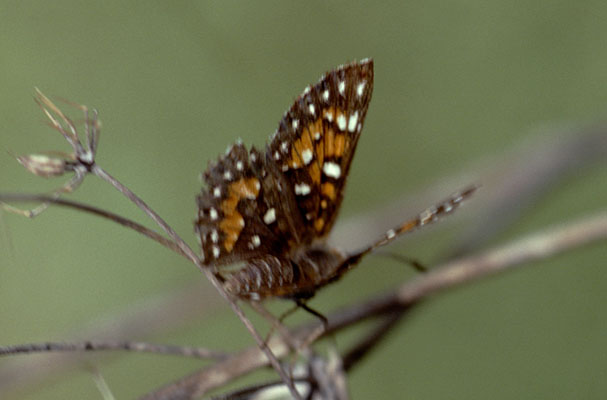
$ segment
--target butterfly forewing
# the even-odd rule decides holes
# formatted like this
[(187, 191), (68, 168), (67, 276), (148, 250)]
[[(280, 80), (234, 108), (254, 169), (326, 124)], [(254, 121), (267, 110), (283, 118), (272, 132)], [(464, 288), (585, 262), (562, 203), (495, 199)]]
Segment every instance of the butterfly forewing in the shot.
[(295, 195), (295, 202), (303, 223), (298, 230), (302, 242), (307, 243), (318, 237), (325, 236), (333, 226), (342, 198), (348, 172), (362, 128), (371, 97), (373, 86), (373, 61), (364, 60), (360, 62), (348, 64), (328, 73), (315, 85), (308, 87), (285, 114), (267, 150), (269, 158), (276, 163), (289, 186), (289, 191)]

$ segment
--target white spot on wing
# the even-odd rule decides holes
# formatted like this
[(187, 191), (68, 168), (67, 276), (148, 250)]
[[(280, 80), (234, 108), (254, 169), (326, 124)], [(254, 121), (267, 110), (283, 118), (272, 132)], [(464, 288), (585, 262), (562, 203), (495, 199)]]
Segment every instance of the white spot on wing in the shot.
[(328, 102), (329, 100), (329, 90), (327, 89), (325, 89), (322, 94), (322, 97), (325, 102)]
[(236, 165), (236, 169), (239, 171), (242, 171), (243, 169), (243, 165), (242, 161), (237, 161)]
[(292, 127), (295, 131), (298, 127), (299, 121), (296, 119), (295, 118), (292, 122)]
[(225, 171), (223, 176), (225, 180), (231, 180), (232, 178), (232, 173), (229, 171)]
[(302, 151), (301, 158), (305, 165), (308, 165), (313, 158), (313, 154), (312, 150), (308, 149), (306, 149)]
[(213, 190), (213, 195), (216, 199), (217, 198), (221, 197), (221, 191), (220, 187), (215, 187)]
[(214, 258), (218, 258), (220, 254), (220, 250), (218, 246), (213, 246), (212, 249), (213, 254)]
[(280, 159), (280, 155), (278, 151), (275, 151), (273, 157), (274, 155), (274, 159), (276, 160), (279, 160)]
[(323, 171), (326, 176), (337, 179), (340, 177), (341, 173), (341, 169), (339, 165), (333, 162), (325, 162), (323, 166)]
[(333, 120), (333, 113), (330, 111), (325, 114), (325, 119), (330, 122), (334, 121)]
[(351, 116), (350, 116), (348, 124), (348, 131), (353, 132), (355, 131), (357, 125), (358, 119), (358, 111), (357, 111)]
[(343, 80), (338, 83), (338, 87), (339, 93), (343, 96), (345, 92), (345, 80), (344, 82)]
[(338, 128), (342, 131), (344, 131), (346, 127), (346, 119), (345, 115), (341, 114), (339, 114), (337, 118), (337, 120)]
[(218, 214), (215, 208), (210, 208), (209, 213), (210, 219), (214, 221), (215, 220), (217, 220), (218, 216)]
[(288, 143), (286, 141), (282, 141), (284, 142), (281, 142), (281, 150), (283, 153), (287, 153), (288, 151)]
[(251, 239), (251, 243), (254, 247), (255, 248), (259, 246), (260, 246), (261, 242), (260, 237), (257, 235), (253, 235)]
[(391, 239), (395, 237), (396, 236), (396, 232), (392, 229), (391, 229), (386, 232), (386, 237), (389, 239)]
[(213, 243), (217, 243), (219, 238), (217, 230), (213, 230), (211, 233), (211, 239)]
[(321, 136), (320, 132), (315, 132), (314, 137), (315, 140), (319, 140), (321, 137)]
[(244, 194), (247, 199), (249, 199), (253, 200), (257, 198), (257, 196), (253, 191), (249, 190), (249, 188), (245, 186), (243, 189)]
[(357, 96), (360, 97), (361, 97), (364, 91), (365, 85), (366, 85), (366, 81), (363, 81), (357, 85), (357, 90), (356, 88)]
[(294, 188), (295, 194), (304, 196), (310, 193), (311, 190), (310, 186), (304, 183), (300, 183), (302, 184), (296, 184)]
[(275, 210), (274, 208), (270, 208), (265, 214), (263, 218), (264, 222), (265, 223), (269, 225), (270, 224), (276, 221), (276, 215)]
[(315, 106), (312, 104), (311, 103), (308, 107), (308, 109), (310, 113), (310, 114), (315, 115)]

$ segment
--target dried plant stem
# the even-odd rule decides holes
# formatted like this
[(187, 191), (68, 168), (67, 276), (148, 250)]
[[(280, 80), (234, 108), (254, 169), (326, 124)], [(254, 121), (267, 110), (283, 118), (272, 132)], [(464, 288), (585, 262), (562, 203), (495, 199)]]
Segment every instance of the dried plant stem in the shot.
[[(505, 245), (474, 255), (445, 263), (401, 286), (395, 290), (333, 312), (328, 317), (328, 327), (323, 336), (329, 335), (366, 319), (397, 311), (406, 312), (421, 301), (437, 293), (486, 276), (525, 265), (532, 261), (546, 258), (600, 240), (607, 240), (607, 212), (602, 212), (595, 215), (524, 237)], [(267, 366), (267, 361), (258, 348), (249, 348), (226, 359), (146, 395), (142, 399), (168, 400), (196, 398), (205, 395), (209, 391), (232, 381), (237, 378), (253, 371)], [(288, 346), (279, 336), (275, 336), (267, 343), (273, 353), (280, 357), (287, 354)], [(293, 330), (291, 336), (301, 340), (319, 326), (318, 321), (300, 326)], [(367, 345), (361, 342), (361, 347), (367, 353), (379, 340), (370, 338)], [(384, 336), (386, 331), (380, 327), (371, 334)], [(392, 325), (388, 319), (385, 325)]]
[[(267, 346), (262, 338), (237, 304), (235, 299), (227, 294), (212, 269), (205, 265), (198, 256), (176, 232), (151, 208), (139, 197), (128, 188), (104, 170), (96, 163), (95, 159), (101, 127), (96, 110), (93, 110), (93, 117), (89, 117), (88, 106), (69, 103), (84, 112), (85, 122), (85, 133), (86, 145), (82, 144), (76, 127), (73, 121), (68, 117), (47, 97), (37, 89), (35, 100), (47, 117), (50, 126), (59, 132), (72, 148), (73, 152), (63, 158), (42, 157), (35, 155), (31, 155), (19, 158), (26, 169), (38, 176), (60, 176), (68, 172), (74, 172), (75, 176), (72, 180), (57, 190), (50, 196), (52, 200), (57, 200), (62, 193), (72, 192), (82, 181), (88, 172), (95, 175), (110, 184), (138, 207), (158, 225), (171, 239), (172, 243), (160, 239), (149, 230), (133, 228), (162, 243), (171, 249), (173, 245), (177, 247), (177, 253), (189, 259), (207, 278), (230, 306), (249, 331), (270, 362), (287, 386), (294, 398), (301, 399), (292, 381), (277, 359)], [(21, 211), (9, 206), (0, 203), (5, 210), (32, 217), (46, 208), (47, 202), (33, 211)], [(127, 220), (122, 219), (123, 225), (127, 225)]]
[[(40, 202), (44, 204), (51, 204), (75, 209), (81, 211), (90, 213), (110, 220), (135, 231), (157, 242), (168, 249), (177, 253), (190, 260), (177, 243), (168, 239), (154, 231), (149, 229), (144, 226), (126, 218), (111, 212), (86, 204), (49, 195), (40, 195), (0, 193), (0, 202)], [(12, 207), (5, 205), (4, 207), (12, 211)]]
[(227, 357), (228, 353), (196, 347), (165, 345), (142, 342), (120, 341), (84, 341), (82, 342), (53, 342), (25, 344), (10, 346), (0, 346), (0, 356), (17, 354), (49, 352), (78, 352), (101, 351), (124, 351), (148, 353), (189, 357), (195, 358), (221, 360)]

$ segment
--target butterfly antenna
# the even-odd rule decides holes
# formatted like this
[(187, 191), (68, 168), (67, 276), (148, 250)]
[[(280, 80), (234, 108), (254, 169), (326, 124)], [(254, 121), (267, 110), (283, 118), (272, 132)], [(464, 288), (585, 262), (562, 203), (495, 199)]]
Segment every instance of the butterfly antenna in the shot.
[(462, 202), (470, 197), (479, 187), (475, 185), (469, 187), (450, 196), (450, 197), (434, 206), (426, 209), (415, 217), (389, 230), (377, 241), (361, 251), (357, 252), (348, 258), (351, 263), (356, 263), (364, 256), (378, 248), (389, 244), (403, 234), (409, 233), (420, 227), (430, 224), (455, 211), (460, 206)]

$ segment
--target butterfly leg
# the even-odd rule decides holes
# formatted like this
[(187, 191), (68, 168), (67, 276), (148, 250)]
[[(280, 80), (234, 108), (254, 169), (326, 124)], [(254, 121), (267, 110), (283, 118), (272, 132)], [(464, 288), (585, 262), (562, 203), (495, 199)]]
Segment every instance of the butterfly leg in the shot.
[(329, 326), (329, 322), (327, 318), (319, 312), (310, 307), (306, 304), (305, 300), (301, 299), (296, 299), (295, 302), (297, 307), (301, 308), (307, 312), (313, 315), (321, 321), (323, 324), (313, 330), (308, 337), (306, 337), (303, 341), (299, 343), (298, 348), (298, 352), (299, 352), (308, 347), (317, 339), (321, 336), (328, 330)]
[(418, 272), (423, 273), (428, 272), (428, 268), (417, 260), (394, 252), (384, 251), (378, 251), (374, 254), (387, 257), (399, 262), (410, 265), (414, 269)]
[(270, 324), (270, 328), (264, 339), (264, 343), (267, 345), (275, 331), (278, 331), (280, 335), (288, 346), (291, 351), (295, 351), (297, 347), (294, 340), (282, 322), (288, 316), (294, 312), (297, 308), (297, 306), (292, 307), (286, 311), (278, 318), (271, 314), (260, 302), (252, 301), (249, 304), (255, 311), (266, 319)]

